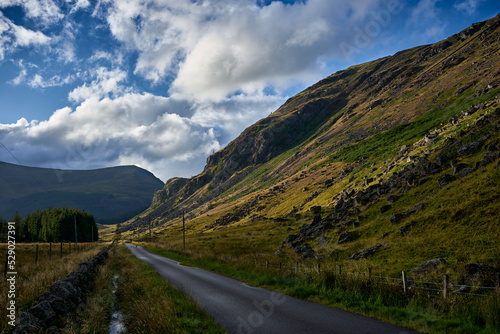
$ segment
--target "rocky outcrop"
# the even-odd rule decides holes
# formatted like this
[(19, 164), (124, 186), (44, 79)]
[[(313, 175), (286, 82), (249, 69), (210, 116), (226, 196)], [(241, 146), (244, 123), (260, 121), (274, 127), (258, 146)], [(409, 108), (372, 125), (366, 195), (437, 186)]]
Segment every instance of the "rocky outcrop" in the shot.
[(59, 328), (65, 326), (65, 318), (70, 314), (74, 313), (83, 302), (87, 294), (93, 286), (93, 282), (96, 270), (100, 265), (104, 263), (108, 256), (109, 248), (100, 252), (90, 260), (80, 264), (78, 269), (67, 276), (63, 279), (57, 281), (50, 287), (49, 291), (37, 297), (28, 312), (23, 312), (16, 320), (12, 334), (31, 334), (51, 332), (55, 332)]
[(456, 179), (456, 177), (452, 175), (448, 174), (443, 174), (438, 180), (438, 181), (440, 188), (444, 188), (445, 187)]
[(354, 240), (354, 236), (353, 233), (349, 232), (345, 232), (339, 236), (339, 240), (338, 240), (337, 244), (342, 244), (350, 242)]
[(163, 189), (156, 192), (153, 198), (152, 205), (156, 205), (160, 204), (164, 202), (179, 192), (187, 183), (190, 179), (182, 178), (174, 178), (169, 180), (168, 180)]
[(364, 259), (372, 255), (388, 246), (388, 244), (378, 244), (378, 245), (368, 248), (356, 253), (352, 254), (350, 258), (349, 257), (349, 261)]
[(389, 219), (392, 224), (396, 224), (402, 221), (406, 216), (405, 214), (397, 213), (392, 213)]
[(412, 270), (412, 274), (415, 278), (420, 279), (421, 279), (437, 271), (441, 267), (446, 265), (446, 261), (444, 259), (440, 258), (434, 258), (436, 259), (429, 260), (422, 263), (413, 269)]
[(480, 148), (482, 143), (478, 141), (479, 142), (472, 142), (464, 145), (458, 150), (458, 154), (461, 156), (465, 156), (473, 154), (479, 151)]
[(472, 263), (465, 266), (464, 280), (466, 284), (470, 285), (487, 286), (491, 287), (496, 286), (500, 286), (500, 268), (496, 268), (488, 264), (478, 263)]

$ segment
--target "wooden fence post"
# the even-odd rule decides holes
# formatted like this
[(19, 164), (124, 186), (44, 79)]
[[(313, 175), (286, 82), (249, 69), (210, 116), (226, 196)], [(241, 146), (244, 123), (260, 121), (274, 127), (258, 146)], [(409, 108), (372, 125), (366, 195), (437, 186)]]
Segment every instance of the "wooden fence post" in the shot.
[(269, 267), (269, 262), (270, 261), (266, 260), (266, 269), (270, 268)]
[(404, 293), (408, 292), (407, 291), (407, 288), (406, 273), (405, 271), (402, 271), (402, 275), (403, 289)]
[(443, 285), (443, 299), (447, 300), (448, 291), (449, 277), (446, 273), (444, 276)]
[(5, 258), (5, 262), (4, 267), (3, 275), (5, 278), (7, 273), (8, 259), (8, 250), (7, 250)]
[(37, 243), (35, 253), (35, 266), (37, 265), (38, 257), (38, 249), (39, 247)]

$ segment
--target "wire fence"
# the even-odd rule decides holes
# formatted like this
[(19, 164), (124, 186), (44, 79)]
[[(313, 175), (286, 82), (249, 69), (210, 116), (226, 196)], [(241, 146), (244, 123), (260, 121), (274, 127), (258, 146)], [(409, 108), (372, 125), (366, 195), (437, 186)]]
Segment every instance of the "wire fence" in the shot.
[[(500, 286), (485, 286), (461, 284), (450, 282), (449, 275), (444, 275), (442, 282), (431, 282), (415, 280), (407, 275), (406, 271), (402, 271), (400, 277), (393, 277), (374, 274), (372, 268), (368, 268), (366, 272), (356, 272), (346, 271), (341, 264), (334, 265), (330, 264), (326, 265), (319, 261), (300, 261), (296, 260), (294, 263), (286, 262), (272, 262), (255, 254), (255, 268), (284, 274), (314, 274), (329, 273), (340, 276), (349, 277), (374, 283), (384, 284), (398, 287), (405, 293), (412, 291), (426, 291), (430, 293), (441, 294), (444, 299), (454, 296), (468, 296), (489, 298), (496, 295), (500, 299)], [(237, 264), (244, 264), (244, 259), (237, 256), (218, 255), (216, 256), (208, 256), (219, 261)], [(198, 254), (192, 251), (184, 251), (169, 244), (163, 244), (172, 251), (183, 252), (203, 257), (207, 254)], [(248, 256), (245, 256), (246, 264), (248, 266)]]
[[(63, 258), (63, 256), (69, 256), (76, 253), (86, 251), (101, 244), (98, 242), (83, 242), (79, 243), (71, 242), (57, 242), (51, 243), (44, 243), (42, 248), (39, 244), (17, 244), (18, 246), (16, 252), (18, 256), (20, 252), (32, 253), (32, 259), (34, 266), (37, 266), (40, 261), (51, 261), (57, 257)], [(3, 266), (3, 277), (5, 277), (9, 271), (9, 253), (8, 248), (5, 253), (5, 260)], [(28, 249), (32, 247), (32, 251)], [(12, 258), (16, 257), (10, 256)]]
[(290, 273), (293, 272), (297, 274), (304, 273), (315, 273), (319, 274), (323, 271), (328, 271), (340, 275), (344, 275), (359, 279), (382, 283), (401, 287), (404, 292), (415, 290), (428, 291), (442, 294), (445, 299), (451, 295), (463, 295), (479, 297), (491, 297), (495, 295), (500, 296), (500, 286), (493, 287), (485, 286), (461, 284), (456, 284), (449, 281), (449, 276), (444, 274), (442, 283), (415, 280), (407, 276), (405, 271), (402, 271), (400, 278), (377, 275), (372, 274), (372, 268), (368, 268), (367, 272), (349, 272), (344, 270), (339, 263), (334, 271), (330, 265), (326, 270), (322, 270), (321, 262), (307, 265), (302, 264), (297, 260), (294, 266), (282, 263), (271, 263), (267, 260), (264, 262), (256, 262), (256, 266), (268, 269), (278, 268), (281, 271)]

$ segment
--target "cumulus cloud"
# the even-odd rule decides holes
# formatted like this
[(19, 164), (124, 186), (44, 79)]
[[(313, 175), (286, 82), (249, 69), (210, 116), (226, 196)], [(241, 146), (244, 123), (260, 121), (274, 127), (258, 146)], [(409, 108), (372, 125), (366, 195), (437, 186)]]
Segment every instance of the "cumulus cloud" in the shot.
[(127, 73), (119, 68), (109, 70), (105, 67), (100, 67), (89, 71), (91, 72), (87, 75), (93, 79), (88, 86), (85, 82), (85, 84), (74, 89), (68, 95), (69, 100), (78, 103), (91, 98), (98, 99), (111, 95), (116, 96), (124, 93), (130, 89), (121, 84), (127, 79)]
[[(0, 161), (12, 161), (12, 155), (19, 161), (32, 165), (62, 169), (83, 169), (126, 164), (134, 164), (150, 170), (165, 181), (174, 175), (187, 177), (198, 174), (208, 155), (218, 150), (250, 123), (276, 109), (276, 98), (270, 98), (265, 103), (255, 98), (235, 97), (232, 101), (211, 106), (207, 104), (200, 106), (189, 101), (156, 96), (151, 94), (125, 93), (118, 97), (98, 99), (94, 97), (87, 99), (74, 109), (67, 107), (56, 110), (48, 120), (28, 122), (24, 117), (14, 124), (0, 124), (0, 140), (10, 152), (0, 150)], [(230, 108), (237, 108), (239, 112), (233, 113)], [(184, 115), (177, 112), (184, 109)], [(259, 112), (255, 112), (253, 107), (258, 108)]]
[(360, 0), (351, 2), (326, 0), (313, 0), (287, 5), (277, 0), (264, 7), (251, 0), (225, 1), (128, 1), (113, 1), (107, 19), (112, 34), (129, 48), (139, 52), (135, 73), (141, 75), (155, 83), (168, 79), (174, 79), (169, 92), (198, 99), (207, 99), (219, 101), (235, 91), (242, 91), (250, 94), (258, 92), (269, 86), (284, 87), (299, 80), (308, 83), (322, 77), (320, 58), (338, 51), (338, 45), (341, 37), (338, 33), (340, 21), (352, 23), (365, 18), (368, 12), (379, 5), (379, 1)]

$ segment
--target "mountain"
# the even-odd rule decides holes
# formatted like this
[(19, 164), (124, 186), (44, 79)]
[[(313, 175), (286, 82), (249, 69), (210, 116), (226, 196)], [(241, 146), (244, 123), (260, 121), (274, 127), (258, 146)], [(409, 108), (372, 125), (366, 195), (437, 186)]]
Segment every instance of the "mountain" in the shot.
[(174, 245), (181, 243), (179, 225), (183, 211), (187, 214), (191, 248), (238, 254), (243, 253), (273, 254), (277, 250), (288, 256), (332, 256), (338, 261), (346, 261), (364, 249), (379, 245), (391, 248), (391, 253), (377, 257), (379, 265), (395, 271), (433, 257), (446, 257), (453, 266), (472, 261), (483, 261), (499, 265), (498, 253), (500, 230), (498, 223), (500, 176), (498, 159), (500, 150), (500, 16), (478, 23), (438, 43), (420, 46), (340, 71), (324, 79), (291, 98), (274, 113), (252, 125), (223, 149), (209, 156), (203, 172), (189, 179), (173, 178), (155, 195), (152, 206), (139, 217), (124, 224), (123, 229), (133, 235), (144, 231), (148, 223), (147, 216), (154, 218), (156, 235)]
[(163, 187), (164, 183), (149, 172), (135, 166), (124, 166), (93, 170), (62, 170), (27, 167), (0, 162), (0, 216), (10, 220), (18, 210), (23, 216), (29, 213), (51, 207), (73, 207), (86, 210), (94, 215), (98, 223), (117, 223), (128, 219), (145, 210), (151, 203), (151, 198), (155, 192)]

